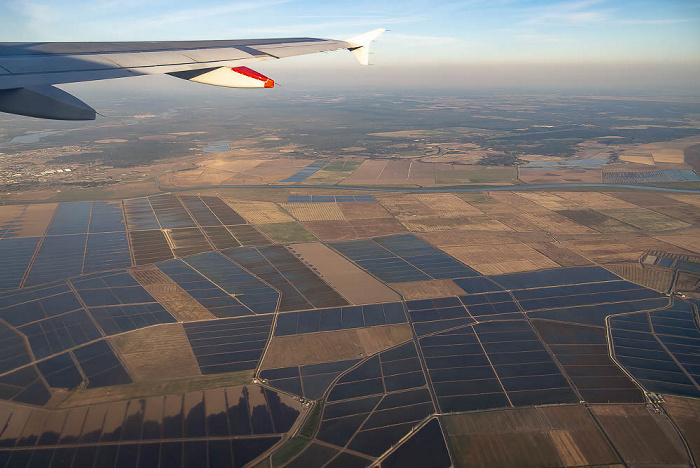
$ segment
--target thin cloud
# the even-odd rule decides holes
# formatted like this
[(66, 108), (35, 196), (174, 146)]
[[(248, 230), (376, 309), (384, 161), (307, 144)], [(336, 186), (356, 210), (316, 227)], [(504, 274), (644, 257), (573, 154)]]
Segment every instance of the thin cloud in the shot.
[(655, 19), (647, 20), (637, 19), (621, 20), (618, 22), (625, 24), (638, 24), (642, 25), (649, 24), (647, 25), (660, 24), (678, 24), (696, 22), (700, 21), (700, 18), (677, 18), (673, 19)]
[(535, 9), (530, 16), (525, 22), (525, 24), (555, 24), (578, 25), (593, 24), (606, 22), (613, 18), (613, 10), (608, 8), (596, 8), (600, 5), (604, 3), (603, 0), (582, 0), (571, 2), (559, 3)]

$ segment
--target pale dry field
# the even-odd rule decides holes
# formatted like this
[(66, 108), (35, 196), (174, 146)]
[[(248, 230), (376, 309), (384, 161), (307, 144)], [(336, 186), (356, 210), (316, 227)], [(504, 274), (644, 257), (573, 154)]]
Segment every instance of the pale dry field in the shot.
[(597, 192), (556, 192), (556, 195), (574, 202), (584, 207), (595, 210), (610, 209), (617, 209), (636, 208), (637, 206), (608, 194)]
[(163, 324), (136, 330), (110, 338), (111, 343), (117, 348), (122, 359), (135, 381), (142, 381), (161, 380), (202, 375), (182, 325), (176, 324)]
[(251, 224), (263, 224), (274, 223), (293, 222), (296, 220), (283, 210), (276, 204), (271, 202), (257, 201), (246, 201), (230, 199), (223, 200)]
[(694, 227), (689, 229), (680, 231), (653, 235), (654, 238), (664, 242), (693, 252), (700, 253), (700, 228)]
[(392, 218), (392, 216), (379, 202), (345, 202), (341, 203), (337, 203), (343, 215), (346, 220), (365, 219), (373, 219)]
[(300, 259), (312, 269), (325, 281), (352, 304), (367, 304), (385, 302), (391, 302), (400, 300), (400, 296), (390, 289), (383, 283), (379, 281), (322, 243), (307, 243), (305, 244), (294, 244), (289, 247), (290, 252), (300, 255)]
[(485, 231), (510, 231), (511, 229), (506, 225), (485, 215), (453, 217), (427, 216), (423, 216), (410, 218), (398, 217), (401, 223), (409, 230), (415, 232), (445, 231), (450, 230)]
[(468, 215), (484, 215), (482, 211), (451, 193), (436, 193), (434, 194), (424, 194), (408, 195), (408, 197), (414, 197), (432, 210), (436, 215), (443, 217), (458, 217)]
[(16, 205), (0, 206), (0, 225), (8, 223), (12, 223), (13, 233), (13, 237), (28, 237), (43, 236), (52, 219), (54, 211), (58, 205), (55, 203), (44, 203), (40, 204)]
[(525, 183), (534, 185), (541, 184), (574, 183), (602, 183), (602, 171), (597, 169), (548, 169), (544, 170), (538, 169), (521, 169), (519, 171), (519, 179)]
[(201, 320), (215, 319), (216, 317), (212, 314), (162, 271), (155, 267), (148, 267), (144, 268), (130, 270), (135, 279), (179, 321), (185, 322)]
[(300, 221), (322, 221), (343, 220), (345, 219), (343, 213), (337, 203), (286, 203), (281, 205), (281, 206), (295, 218)]
[(526, 244), (510, 244), (506, 245), (455, 246), (451, 247), (440, 247), (447, 253), (485, 275), (494, 275), (506, 273), (511, 273), (559, 267), (560, 265)]
[(700, 208), (700, 195), (690, 194), (684, 194), (668, 193), (663, 196), (669, 197), (682, 202), (695, 206)]
[(552, 193), (544, 192), (520, 192), (518, 195), (536, 203), (545, 208), (552, 210), (576, 209), (580, 206), (575, 202)]
[(409, 324), (397, 324), (355, 329), (313, 333), (293, 336), (273, 337), (267, 349), (261, 365), (261, 369), (268, 369), (297, 366), (334, 361), (354, 359), (365, 357), (412, 339), (412, 333)]
[(451, 280), (445, 279), (439, 280), (431, 280), (396, 283), (389, 283), (389, 286), (402, 295), (405, 300), (429, 299), (452, 296), (458, 296), (467, 294)]

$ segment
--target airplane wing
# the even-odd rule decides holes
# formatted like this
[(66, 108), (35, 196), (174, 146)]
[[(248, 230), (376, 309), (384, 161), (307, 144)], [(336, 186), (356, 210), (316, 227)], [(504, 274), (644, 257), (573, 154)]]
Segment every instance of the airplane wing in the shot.
[(274, 81), (246, 66), (252, 62), (280, 59), (294, 56), (345, 49), (350, 50), (362, 65), (368, 65), (369, 44), (386, 30), (379, 29), (345, 40), (303, 38), (203, 41), (46, 43), (0, 43), (0, 111), (33, 117), (63, 120), (95, 120), (96, 111), (74, 96), (54, 86), (56, 84), (100, 80), (152, 74), (167, 74), (192, 81), (219, 86), (248, 88), (252, 87), (269, 88), (274, 86)]

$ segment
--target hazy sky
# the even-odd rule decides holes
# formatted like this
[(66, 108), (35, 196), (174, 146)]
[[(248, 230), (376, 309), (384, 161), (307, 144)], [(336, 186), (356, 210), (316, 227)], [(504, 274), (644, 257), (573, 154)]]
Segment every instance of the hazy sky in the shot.
[[(438, 75), (440, 66), (456, 69), (474, 64), (493, 67), (511, 65), (510, 74), (529, 66), (534, 71), (541, 65), (543, 78), (558, 64), (590, 64), (602, 70), (627, 64), (645, 68), (648, 75), (650, 65), (657, 66), (660, 73), (674, 78), (676, 66), (682, 73), (690, 67), (692, 76), (700, 65), (700, 0), (637, 1), (621, 0), (540, 1), (530, 0), (468, 0), (452, 2), (436, 0), (356, 0), (352, 1), (248, 0), (218, 1), (158, 0), (1, 0), (0, 5), (0, 41), (60, 41), (216, 39), (305, 36), (343, 39), (381, 26), (391, 29), (374, 47), (372, 61), (383, 68), (432, 68), (425, 73)], [(337, 53), (330, 56), (286, 60), (277, 65), (283, 68), (298, 68), (307, 66), (351, 68), (354, 64), (350, 54)]]

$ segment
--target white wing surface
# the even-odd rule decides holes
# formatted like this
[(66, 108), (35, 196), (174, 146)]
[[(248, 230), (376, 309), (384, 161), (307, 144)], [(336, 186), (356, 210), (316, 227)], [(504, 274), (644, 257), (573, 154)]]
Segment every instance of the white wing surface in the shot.
[(95, 110), (77, 98), (53, 86), (57, 84), (166, 73), (183, 79), (220, 86), (235, 87), (273, 87), (275, 82), (247, 67), (251, 63), (263, 60), (272, 60), (301, 55), (345, 49), (351, 50), (361, 64), (366, 65), (370, 43), (385, 30), (379, 29), (347, 40), (303, 38), (207, 41), (49, 43), (0, 43), (0, 111), (34, 117), (64, 120), (91, 120), (95, 118)]

